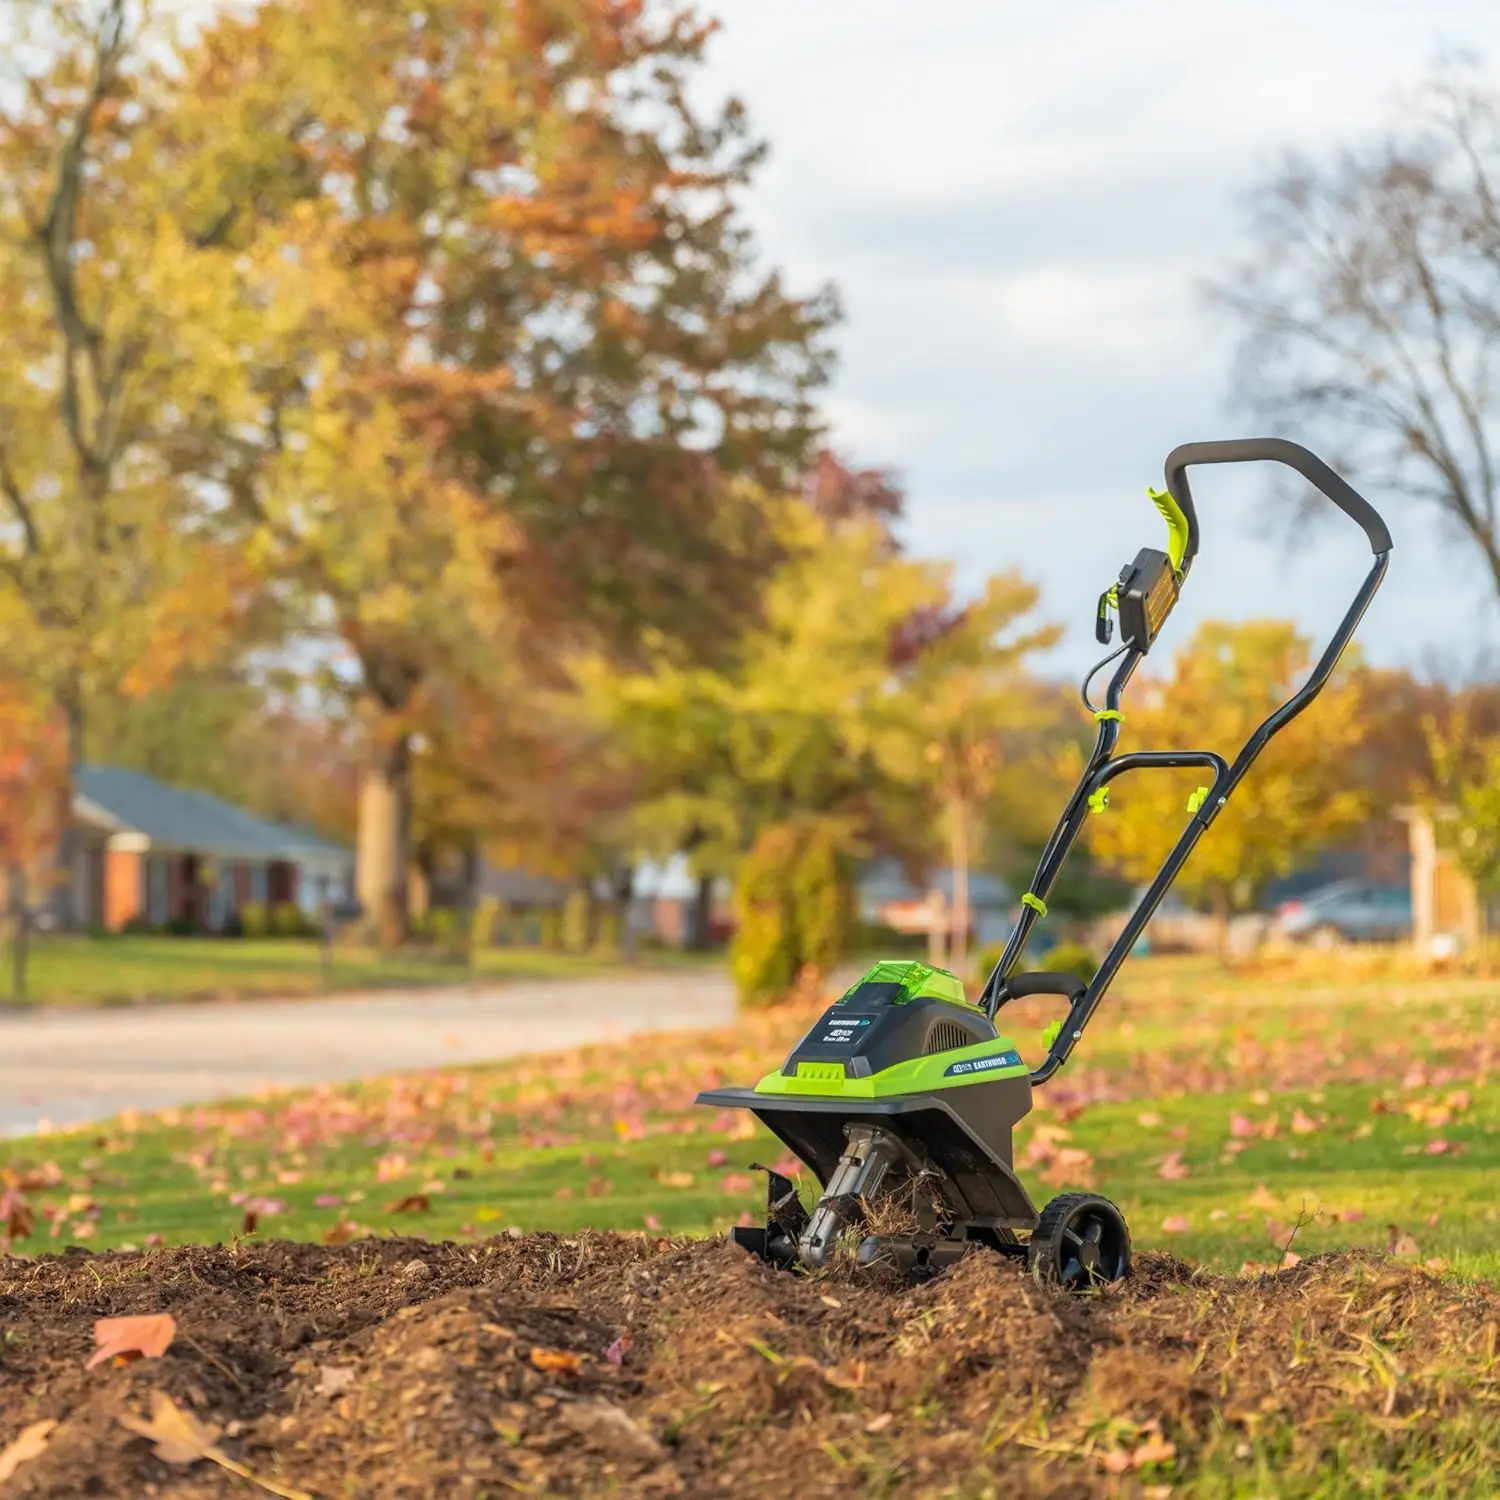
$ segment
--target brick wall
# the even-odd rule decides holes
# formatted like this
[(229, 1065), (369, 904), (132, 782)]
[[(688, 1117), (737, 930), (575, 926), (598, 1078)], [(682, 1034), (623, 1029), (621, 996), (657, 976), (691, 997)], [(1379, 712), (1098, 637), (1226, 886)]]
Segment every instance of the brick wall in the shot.
[(144, 881), (144, 858), (140, 853), (106, 849), (104, 861), (104, 886), (103, 919), (107, 930), (118, 931), (144, 911), (145, 896)]

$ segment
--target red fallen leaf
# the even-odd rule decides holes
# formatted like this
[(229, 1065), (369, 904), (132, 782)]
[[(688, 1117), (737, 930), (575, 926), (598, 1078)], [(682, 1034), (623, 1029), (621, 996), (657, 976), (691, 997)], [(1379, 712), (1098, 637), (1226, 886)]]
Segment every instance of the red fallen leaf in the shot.
[(1191, 1221), (1183, 1215), (1174, 1215), (1166, 1218), (1162, 1224), (1163, 1231), (1167, 1233), (1186, 1233), (1191, 1231), (1192, 1227)]
[(152, 1358), (160, 1357), (172, 1343), (177, 1327), (174, 1317), (168, 1313), (101, 1319), (94, 1323), (96, 1350), (86, 1364), (85, 1369), (92, 1369), (111, 1358), (118, 1357), (127, 1362), (143, 1357)]
[(633, 1339), (628, 1335), (620, 1335), (605, 1350), (604, 1357), (609, 1364), (618, 1367), (623, 1364), (624, 1357), (633, 1345)]
[(1425, 1154), (1433, 1156), (1447, 1154), (1454, 1149), (1452, 1143), (1443, 1138), (1438, 1138), (1428, 1142), (1425, 1148)]
[(1366, 1216), (1363, 1210), (1355, 1208), (1341, 1210), (1337, 1218), (1342, 1222), (1350, 1223), (1364, 1220)]
[(144, 1241), (144, 1245), (149, 1248), (162, 1245), (165, 1240), (165, 1236), (159, 1232), (153, 1232), (146, 1235)]
[(649, 1230), (656, 1231), (662, 1228), (661, 1222), (657, 1216), (648, 1214), (644, 1218), (645, 1227)]
[(727, 1194), (739, 1194), (751, 1191), (755, 1188), (755, 1181), (748, 1174), (738, 1173), (728, 1173), (721, 1179), (721, 1191)]
[(713, 1169), (727, 1165), (729, 1158), (725, 1152), (715, 1148), (707, 1154), (707, 1165)]
[(1241, 1140), (1253, 1137), (1255, 1133), (1255, 1127), (1248, 1117), (1235, 1111), (1230, 1117), (1230, 1133), (1233, 1138)]
[(315, 1207), (322, 1209), (329, 1209), (340, 1208), (343, 1203), (342, 1197), (335, 1194), (320, 1194), (315, 1199)]
[(1291, 1123), (1291, 1128), (1294, 1134), (1309, 1134), (1318, 1132), (1322, 1128), (1319, 1122), (1298, 1107), (1294, 1112)]
[(1164, 1158), (1160, 1166), (1158, 1175), (1165, 1180), (1180, 1180), (1189, 1176), (1189, 1169), (1183, 1161), (1182, 1153), (1178, 1151), (1172, 1151)]
[(250, 1235), (257, 1233), (259, 1218), (258, 1213), (248, 1210), (243, 1215), (241, 1234)]
[(431, 1201), (429, 1195), (422, 1193), (413, 1193), (405, 1196), (387, 1205), (386, 1211), (391, 1214), (402, 1213), (423, 1213), (431, 1210)]

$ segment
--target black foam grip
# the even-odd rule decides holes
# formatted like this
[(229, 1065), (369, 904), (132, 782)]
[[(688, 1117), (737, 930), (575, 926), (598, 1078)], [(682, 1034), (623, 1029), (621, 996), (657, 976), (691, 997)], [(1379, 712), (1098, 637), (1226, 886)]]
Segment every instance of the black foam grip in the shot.
[(1087, 982), (1074, 975), (1058, 972), (1031, 972), (1009, 976), (1004, 982), (1004, 988), (1009, 998), (1020, 999), (1038, 995), (1057, 995), (1074, 1001), (1087, 990)]
[(1198, 549), (1198, 523), (1185, 471), (1191, 465), (1268, 461), (1282, 463), (1301, 474), (1330, 501), (1359, 524), (1364, 531), (1374, 553), (1390, 552), (1393, 544), (1388, 527), (1376, 509), (1315, 454), (1291, 441), (1274, 437), (1185, 444), (1174, 449), (1167, 458), (1165, 468), (1168, 488), (1187, 517), (1190, 534), (1188, 557), (1194, 556)]

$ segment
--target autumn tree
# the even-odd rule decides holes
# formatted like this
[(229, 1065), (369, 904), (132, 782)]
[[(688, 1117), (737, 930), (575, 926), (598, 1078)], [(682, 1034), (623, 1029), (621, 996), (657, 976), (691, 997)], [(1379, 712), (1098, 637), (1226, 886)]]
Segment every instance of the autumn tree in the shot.
[(1496, 896), (1500, 894), (1500, 733), (1484, 730), (1480, 717), (1471, 707), (1448, 716), (1447, 722), (1432, 714), (1422, 722), (1422, 739), (1431, 761), (1431, 777), (1422, 799), (1432, 813), (1439, 843), (1448, 850), (1481, 895), (1480, 912), (1486, 918)]
[(176, 191), (193, 167), (165, 144), (161, 115), (171, 86), (153, 50), (150, 9), (116, 0), (21, 1), (9, 8), (8, 77), (0, 82), (0, 303), (6, 358), (0, 362), (0, 610), (5, 625), (4, 669), (12, 680), (36, 684), (64, 725), (67, 772), (58, 780), (55, 825), (66, 836), (73, 778), (82, 752), (88, 701), (106, 690), (147, 691), (234, 623), (249, 594), (234, 554), (199, 541), (184, 522), (194, 503), (165, 460), (169, 438), (233, 355), (221, 342), (233, 298), (215, 222), (197, 218)]
[[(1359, 685), (1343, 676), (1325, 688), (1312, 712), (1298, 717), (1277, 735), (1211, 826), (1178, 878), (1178, 888), (1216, 913), (1223, 952), (1231, 910), (1247, 905), (1267, 881), (1291, 872), (1299, 862), (1357, 828), (1365, 813), (1365, 793), (1349, 784), (1347, 766), (1364, 733)], [(1302, 684), (1313, 665), (1309, 644), (1288, 621), (1254, 621), (1241, 624), (1205, 622), (1175, 659), (1169, 675), (1141, 680), (1134, 689), (1125, 714), (1130, 749), (1214, 749), (1231, 760), (1255, 728)], [(1100, 858), (1139, 883), (1153, 878), (1186, 826), (1189, 795), (1204, 773), (1144, 770), (1115, 782), (1109, 807), (1089, 820), (1088, 843)]]
[(1475, 69), (1454, 66), (1440, 71), (1373, 145), (1349, 147), (1327, 162), (1294, 158), (1254, 196), (1253, 247), (1220, 283), (1215, 298), (1244, 332), (1236, 388), (1289, 435), (1311, 430), (1339, 445), (1340, 466), (1389, 494), (1404, 497), (1472, 545), (1500, 593), (1500, 281), (1500, 87)]
[(1041, 596), (1036, 586), (1011, 572), (990, 578), (979, 597), (961, 606), (923, 612), (903, 623), (894, 664), (900, 669), (900, 690), (881, 704), (886, 722), (880, 734), (880, 757), (887, 771), (901, 783), (918, 789), (934, 826), (940, 830), (953, 880), (952, 968), (961, 973), (966, 969), (969, 922), (969, 875), (986, 843), (987, 817), (1004, 782), (1014, 785), (1018, 776), (1034, 784), (1026, 762), (1012, 758), (1026, 730), (1046, 720), (1045, 702), (1027, 673), (1027, 658), (1056, 641), (1061, 631), (1031, 620)]
[(473, 680), (484, 657), (509, 647), (522, 620), (558, 650), (584, 636), (628, 655), (650, 630), (685, 654), (710, 652), (733, 631), (776, 547), (754, 480), (785, 483), (803, 460), (814, 425), (810, 394), (824, 376), (829, 299), (797, 300), (758, 262), (735, 205), (762, 155), (737, 103), (706, 115), (688, 99), (709, 28), (687, 11), (613, 2), (475, 5), (466, 0), (331, 7), (316, 0), (273, 0), (242, 19), (226, 15), (206, 35), (187, 65), (201, 105), (178, 129), (218, 144), (218, 162), (196, 194), (245, 254), (245, 302), (265, 314), (242, 342), (259, 402), (252, 421), (240, 409), (203, 428), (195, 463), (227, 496), (220, 524), (246, 539), (271, 573), (301, 586), (311, 621), (335, 635), (347, 655), (370, 746), (361, 813), (361, 893), (397, 931), (410, 817), (412, 742), (423, 683), (449, 670)]

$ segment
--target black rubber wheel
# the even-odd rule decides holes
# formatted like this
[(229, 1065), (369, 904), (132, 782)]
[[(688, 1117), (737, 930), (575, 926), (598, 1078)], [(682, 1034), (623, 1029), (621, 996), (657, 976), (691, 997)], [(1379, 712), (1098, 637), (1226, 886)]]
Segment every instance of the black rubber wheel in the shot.
[(1053, 1199), (1044, 1209), (1028, 1244), (1028, 1264), (1035, 1278), (1076, 1291), (1121, 1281), (1130, 1271), (1131, 1248), (1128, 1228), (1118, 1208), (1107, 1199), (1092, 1193), (1069, 1193)]

